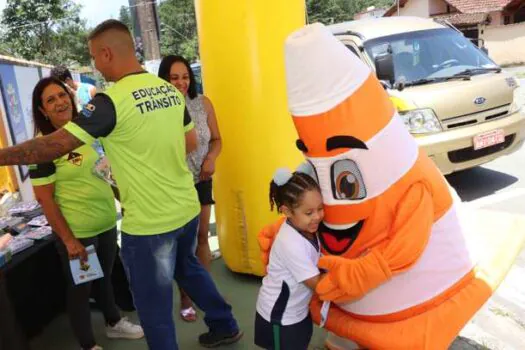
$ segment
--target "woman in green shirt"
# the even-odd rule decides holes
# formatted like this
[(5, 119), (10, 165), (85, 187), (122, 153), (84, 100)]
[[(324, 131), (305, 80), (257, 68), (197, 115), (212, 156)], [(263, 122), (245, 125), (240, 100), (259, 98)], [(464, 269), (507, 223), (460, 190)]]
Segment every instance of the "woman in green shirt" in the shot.
[[(83, 145), (72, 152), (49, 163), (35, 165), (30, 167), (30, 175), (36, 198), (41, 205), (49, 223), (58, 237), (57, 248), (62, 260), (64, 272), (68, 280), (67, 301), (67, 309), (73, 331), (82, 349), (101, 349), (95, 341), (91, 324), (89, 301), (91, 286), (98, 289), (99, 301), (107, 324), (106, 333), (109, 338), (118, 338), (137, 339), (143, 336), (142, 328), (129, 322), (126, 318), (121, 318), (120, 313), (116, 306), (110, 277), (117, 250), (116, 211), (114, 196), (110, 185), (93, 174), (93, 168), (98, 158), (96, 151), (89, 145)], [(55, 78), (49, 77), (41, 80), (33, 90), (32, 105), (36, 133), (46, 135), (65, 125), (68, 121), (77, 116), (74, 100), (63, 84)], [(90, 283), (74, 284), (71, 274), (69, 260), (79, 258), (83, 260), (87, 259), (86, 246), (94, 245), (105, 277)]]

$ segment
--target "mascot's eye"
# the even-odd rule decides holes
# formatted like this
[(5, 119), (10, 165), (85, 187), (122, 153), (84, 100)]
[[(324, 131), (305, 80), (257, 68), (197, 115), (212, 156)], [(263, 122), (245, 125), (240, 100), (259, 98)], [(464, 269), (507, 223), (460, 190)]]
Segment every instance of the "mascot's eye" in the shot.
[(350, 160), (340, 160), (332, 165), (332, 186), (334, 198), (341, 200), (359, 200), (366, 197), (366, 191), (363, 179), (357, 166), (356, 163)]
[(337, 196), (341, 198), (352, 199), (356, 199), (359, 194), (359, 184), (356, 178), (352, 173), (348, 172), (342, 172), (338, 177), (336, 181), (336, 186)]

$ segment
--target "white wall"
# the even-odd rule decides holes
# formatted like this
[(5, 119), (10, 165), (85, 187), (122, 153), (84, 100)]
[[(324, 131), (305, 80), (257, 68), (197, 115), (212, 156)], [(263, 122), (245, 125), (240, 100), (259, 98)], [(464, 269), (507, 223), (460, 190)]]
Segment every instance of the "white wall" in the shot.
[(429, 13), (430, 15), (443, 14), (447, 12), (447, 4), (442, 0), (429, 0)]
[(74, 81), (76, 81), (80, 82), (81, 81), (81, 77), (79, 73), (75, 72), (71, 72), (72, 77)]
[(51, 71), (51, 69), (44, 67), (41, 68), (42, 74), (43, 79), (44, 77), (48, 77), (50, 75)]
[(429, 9), (429, 0), (409, 0), (404, 7), (400, 8), (400, 16), (412, 16), (425, 17), (429, 17), (430, 14)]
[(500, 65), (503, 65), (519, 63), (525, 63), (525, 23), (520, 23), (503, 26), (489, 26), (485, 27), (480, 37), (485, 40), (485, 44), (489, 51), (489, 55), (494, 61)]
[(498, 12), (492, 12), (489, 14), (491, 18), (491, 21), (490, 26), (495, 26), (504, 25), (504, 18), (501, 13), (502, 12), (496, 11)]

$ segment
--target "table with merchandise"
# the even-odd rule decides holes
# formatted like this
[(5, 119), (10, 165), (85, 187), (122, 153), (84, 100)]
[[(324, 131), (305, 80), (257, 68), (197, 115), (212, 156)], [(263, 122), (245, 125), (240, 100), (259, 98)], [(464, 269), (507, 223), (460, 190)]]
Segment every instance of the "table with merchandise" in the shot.
[(30, 338), (36, 335), (55, 317), (65, 309), (65, 294), (66, 286), (59, 257), (55, 247), (55, 237), (42, 212), (41, 208), (37, 202), (19, 203), (8, 210), (6, 216), (0, 218), (0, 282), (5, 293), (3, 293), (4, 302), (10, 305), (11, 312), (0, 317), (11, 318), (10, 322), (20, 327), (21, 332), (25, 337)]
[[(0, 296), (12, 312), (2, 312), (0, 300), (0, 350), (2, 350), (1, 340), (6, 328), (2, 331), (2, 323), (18, 325), (23, 335), (28, 339), (38, 334), (59, 314), (65, 310), (66, 290), (66, 284), (60, 259), (55, 246), (57, 238), (53, 233), (38, 203), (34, 201), (18, 203), (9, 209), (6, 216), (0, 218), (0, 287), (4, 289), (4, 294), (0, 289)], [(111, 277), (117, 304), (123, 311), (134, 311), (134, 306), (128, 283), (119, 254), (117, 254)], [(96, 297), (93, 290), (93, 297)]]

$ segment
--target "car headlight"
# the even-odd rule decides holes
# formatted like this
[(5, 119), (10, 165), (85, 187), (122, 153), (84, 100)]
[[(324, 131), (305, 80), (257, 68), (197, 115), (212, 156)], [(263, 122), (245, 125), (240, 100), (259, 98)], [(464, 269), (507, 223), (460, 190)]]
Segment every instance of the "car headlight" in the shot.
[(403, 120), (410, 133), (414, 134), (418, 134), (433, 133), (442, 131), (441, 125), (437, 117), (432, 109), (414, 109), (416, 110), (400, 111), (399, 114)]
[(518, 84), (518, 88), (514, 89), (513, 101), (511, 105), (509, 110), (509, 114), (510, 114), (521, 111), (521, 113), (525, 114), (525, 87), (521, 86), (521, 88)]

